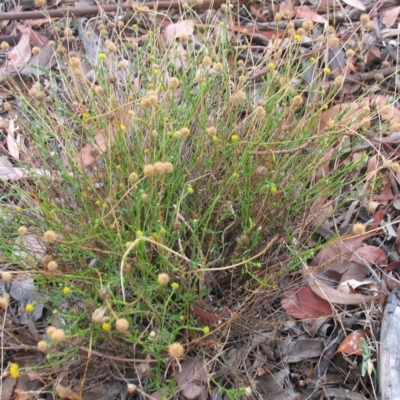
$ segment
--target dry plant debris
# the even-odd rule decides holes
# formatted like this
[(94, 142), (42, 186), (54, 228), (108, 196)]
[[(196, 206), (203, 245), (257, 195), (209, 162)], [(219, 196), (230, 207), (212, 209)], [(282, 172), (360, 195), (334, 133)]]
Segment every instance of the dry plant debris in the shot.
[(178, 399), (199, 400), (256, 399), (379, 398), (377, 367), (380, 324), (386, 296), (399, 285), (400, 138), (398, 1), (253, 1), (169, 1), (117, 4), (113, 1), (34, 1), (0, 3), (0, 278), (2, 398), (131, 399)]

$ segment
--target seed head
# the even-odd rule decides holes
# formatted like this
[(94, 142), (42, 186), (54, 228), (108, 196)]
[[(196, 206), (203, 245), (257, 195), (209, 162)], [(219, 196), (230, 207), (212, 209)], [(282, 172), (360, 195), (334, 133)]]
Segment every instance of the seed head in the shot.
[(69, 59), (69, 63), (72, 68), (77, 68), (81, 66), (81, 60), (77, 57), (72, 57)]
[(188, 137), (190, 133), (190, 130), (188, 128), (184, 127), (185, 128), (181, 128), (179, 132), (181, 137)]
[(292, 102), (295, 107), (301, 106), (304, 102), (304, 100), (302, 96), (301, 95), (297, 95), (293, 97), (293, 101)]
[(129, 328), (129, 323), (127, 319), (123, 318), (120, 318), (116, 320), (115, 325), (117, 331), (122, 332), (127, 332)]
[(178, 358), (182, 357), (182, 356), (184, 353), (184, 348), (180, 343), (176, 342), (169, 346), (168, 350), (170, 357), (177, 359)]
[(212, 60), (209, 56), (205, 56), (204, 58), (203, 56), (202, 63), (207, 66), (211, 66), (213, 64)]
[(354, 57), (355, 53), (356, 52), (352, 49), (348, 49), (346, 52), (346, 56), (349, 58), (350, 58)]
[(131, 394), (135, 392), (136, 392), (137, 388), (138, 387), (134, 384), (129, 383), (128, 385), (127, 383), (127, 391), (130, 395)]
[(38, 89), (34, 87), (32, 87), (28, 92), (29, 96), (33, 97), (38, 93)]
[(217, 73), (221, 73), (223, 71), (223, 67), (222, 63), (215, 63), (213, 67), (213, 70)]
[(180, 83), (179, 79), (175, 77), (171, 77), (168, 82), (168, 89), (170, 90), (174, 90), (179, 87)]
[(314, 24), (312, 20), (307, 20), (302, 23), (302, 27), (306, 32), (307, 30), (307, 32), (312, 30), (314, 25)]
[(206, 128), (207, 135), (208, 134), (212, 136), (215, 136), (217, 132), (217, 129), (213, 126)]
[(173, 164), (169, 162), (162, 163), (164, 164), (164, 173), (171, 173), (173, 170)]
[(374, 21), (369, 21), (366, 25), (366, 29), (371, 31), (376, 29), (376, 26)]
[(54, 261), (50, 261), (46, 266), (49, 271), (53, 271), (52, 272), (57, 270), (58, 268), (58, 263)]
[(5, 308), (7, 308), (10, 302), (10, 295), (7, 293), (3, 293), (3, 295), (4, 296), (0, 297), (0, 307)]
[(12, 273), (8, 272), (9, 271), (5, 271), (1, 273), (1, 279), (5, 282), (10, 282), (12, 278)]
[(361, 235), (365, 234), (366, 230), (365, 226), (361, 223), (357, 223), (353, 225), (352, 229), (354, 234), (357, 235)]
[(232, 100), (235, 102), (241, 102), (246, 99), (246, 95), (244, 91), (239, 90), (232, 96)]
[(148, 164), (143, 167), (143, 172), (145, 176), (151, 176), (155, 174), (155, 169), (153, 165), (152, 164)]
[(45, 6), (46, 4), (46, 0), (34, 0), (34, 2), (35, 6), (39, 8)]
[(55, 242), (57, 239), (57, 234), (53, 231), (49, 230), (45, 232), (43, 236), (43, 240), (50, 243)]
[(336, 77), (335, 80), (335, 82), (334, 80), (336, 86), (342, 86), (344, 82), (344, 77), (340, 75)]
[(365, 25), (371, 21), (369, 15), (367, 14), (362, 14), (360, 17), (360, 22), (364, 25)]
[(48, 347), (48, 343), (46, 341), (42, 340), (37, 343), (37, 347), (39, 351), (44, 352), (46, 351)]
[(21, 235), (26, 235), (28, 232), (28, 228), (25, 226), (20, 226), (18, 229), (18, 233)]
[(64, 34), (67, 38), (68, 37), (72, 36), (73, 32), (71, 28), (67, 27), (66, 29), (65, 27)]
[(33, 55), (37, 55), (39, 54), (41, 50), (40, 47), (36, 46), (35, 45), (32, 49), (32, 53)]
[(293, 15), (293, 11), (288, 9), (284, 9), (282, 12), (282, 14), (283, 18), (289, 20), (287, 19), (291, 19)]
[(64, 330), (60, 329), (56, 329), (53, 331), (52, 332), (50, 336), (50, 339), (58, 343), (63, 341), (66, 339), (66, 335)]
[(254, 111), (254, 115), (256, 118), (260, 118), (260, 119), (265, 117), (266, 113), (265, 108), (261, 106), (257, 106)]
[(44, 93), (40, 91), (39, 91), (34, 95), (36, 96), (34, 96), (36, 100), (41, 102), (45, 100), (46, 96), (45, 93)]
[(94, 88), (95, 92), (99, 95), (103, 94), (104, 92), (104, 88), (102, 86), (96, 85)]
[(328, 39), (328, 47), (331, 48), (335, 48), (339, 46), (340, 42), (339, 38), (336, 37), (332, 37)]
[(133, 172), (129, 175), (129, 178), (128, 178), (130, 182), (134, 183), (138, 181), (139, 177), (137, 173)]
[(117, 49), (115, 44), (109, 40), (106, 40), (105, 45), (106, 50), (109, 52), (115, 52), (116, 50)]
[(12, 109), (12, 107), (10, 103), (6, 101), (3, 103), (3, 107), (5, 111), (11, 111)]
[(1, 42), (0, 47), (1, 50), (6, 51), (8, 50), (10, 46), (9, 45), (6, 41), (2, 41), (4, 42)]
[(374, 77), (376, 81), (376, 82), (380, 83), (381, 82), (385, 79), (385, 76), (381, 73), (376, 73)]
[(396, 162), (394, 162), (390, 160), (385, 163), (385, 167), (386, 167), (395, 173), (396, 173), (400, 172), (400, 164)]
[(164, 286), (168, 284), (170, 279), (169, 275), (165, 273), (160, 273), (158, 276), (158, 282), (159, 284)]
[(277, 22), (281, 21), (283, 18), (283, 17), (282, 13), (278, 12), (277, 12), (274, 17), (274, 21)]

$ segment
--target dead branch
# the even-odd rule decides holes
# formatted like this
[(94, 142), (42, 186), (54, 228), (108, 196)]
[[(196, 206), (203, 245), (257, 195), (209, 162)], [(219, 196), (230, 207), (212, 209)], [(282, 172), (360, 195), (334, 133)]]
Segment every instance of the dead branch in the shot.
[[(76, 17), (83, 17), (96, 15), (102, 11), (108, 13), (116, 12), (118, 10), (129, 10), (145, 12), (148, 9), (155, 8), (160, 10), (173, 9), (178, 9), (182, 7), (183, 2), (179, 0), (161, 0), (142, 3), (129, 3), (99, 6), (77, 7), (70, 7), (53, 10), (30, 11), (22, 12), (9, 12), (0, 14), (0, 20), (19, 20), (34, 19), (49, 18)], [(218, 9), (225, 1), (223, 0), (204, 0), (201, 4), (195, 1), (189, 1), (184, 3), (195, 10), (202, 10), (211, 8)], [(238, 1), (239, 4), (244, 1)]]

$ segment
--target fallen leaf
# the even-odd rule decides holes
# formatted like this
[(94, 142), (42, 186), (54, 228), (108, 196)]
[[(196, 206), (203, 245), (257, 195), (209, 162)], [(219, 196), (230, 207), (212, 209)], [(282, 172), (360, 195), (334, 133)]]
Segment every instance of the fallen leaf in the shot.
[(203, 393), (206, 387), (207, 383), (207, 372), (206, 367), (204, 362), (199, 360), (190, 359), (184, 361), (181, 365), (181, 371), (177, 374), (176, 379), (181, 391), (181, 394), (185, 397), (190, 400), (194, 400)]
[(354, 280), (356, 279), (350, 279), (352, 280), (348, 280), (341, 282), (337, 288), (337, 290), (346, 293), (355, 293), (357, 288), (364, 286), (367, 286), (370, 290), (374, 291), (378, 291), (378, 286), (375, 280), (370, 279), (362, 281)]
[(388, 103), (388, 99), (383, 95), (376, 95), (372, 97), (371, 102), (378, 108), (377, 110), (380, 117), (383, 121), (389, 121), (394, 124), (395, 123), (400, 123), (400, 110), (396, 108), (393, 103)]
[(366, 9), (365, 5), (359, 0), (343, 0), (344, 3), (350, 6), (358, 9), (362, 11), (365, 11)]
[(379, 267), (387, 266), (388, 260), (386, 253), (380, 248), (372, 245), (367, 245), (369, 246), (364, 246), (360, 248), (355, 252), (357, 254), (352, 255), (350, 261), (356, 263), (363, 265), (362, 259), (366, 261), (369, 265), (375, 264)]
[(314, 11), (313, 11), (307, 6), (304, 5), (296, 7), (296, 17), (299, 18), (305, 18), (310, 19), (314, 22), (319, 23), (325, 23), (327, 22), (326, 18), (318, 14)]
[(15, 160), (19, 160), (20, 148), (21, 137), (20, 133), (16, 133), (18, 129), (15, 124), (15, 123), (14, 119), (10, 119), (7, 137), (7, 147), (10, 154)]
[(312, 277), (310, 287), (313, 292), (318, 296), (334, 304), (339, 304), (350, 305), (361, 304), (371, 302), (375, 300), (379, 300), (382, 295), (378, 294), (376, 295), (363, 295), (356, 293), (346, 293), (339, 291), (335, 288), (331, 287), (321, 280), (316, 277)]
[(369, 335), (368, 331), (364, 329), (360, 329), (350, 333), (341, 343), (338, 348), (333, 355), (333, 356), (339, 353), (342, 353), (350, 355), (362, 355), (364, 351), (360, 348), (361, 340), (366, 339)]
[(93, 155), (93, 151), (96, 150), (99, 155), (107, 151), (107, 147), (105, 143), (105, 137), (102, 132), (98, 132), (95, 136), (94, 141), (96, 142), (93, 144), (87, 143), (81, 150), (79, 154), (79, 159), (83, 166), (88, 166), (92, 164), (96, 160), (96, 156)]
[(297, 319), (308, 320), (312, 321), (322, 316), (331, 315), (332, 311), (331, 305), (325, 300), (318, 296), (307, 286), (295, 291), (295, 290), (290, 291), (281, 301), (282, 306), (288, 314)]
[(164, 38), (166, 42), (170, 44), (175, 41), (175, 39), (179, 38), (183, 36), (192, 36), (194, 32), (194, 21), (192, 20), (183, 20), (176, 23), (170, 24), (164, 29)]
[(323, 249), (319, 251), (310, 264), (311, 266), (315, 266), (323, 264), (328, 264), (333, 261), (337, 259), (341, 261), (350, 261), (354, 251), (360, 248), (365, 237), (358, 237), (352, 237), (344, 238), (339, 241), (332, 243), (328, 245)]
[(400, 11), (400, 5), (396, 7), (388, 8), (382, 12), (382, 23), (388, 28), (389, 28), (395, 24), (399, 15)]
[(71, 400), (82, 400), (82, 397), (77, 394), (71, 389), (60, 384), (57, 384), (56, 389), (56, 393), (59, 397), (63, 399), (65, 398)]
[(7, 70), (8, 73), (15, 71), (20, 67), (26, 64), (30, 60), (31, 56), (30, 36), (28, 31), (21, 35), (20, 40), (17, 45), (12, 48), (8, 53)]

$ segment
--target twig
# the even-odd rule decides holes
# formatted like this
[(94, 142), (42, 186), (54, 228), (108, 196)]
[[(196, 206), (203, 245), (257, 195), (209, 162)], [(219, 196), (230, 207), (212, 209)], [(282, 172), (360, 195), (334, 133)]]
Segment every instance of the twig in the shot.
[(121, 357), (108, 355), (102, 353), (86, 347), (82, 346), (81, 345), (80, 350), (91, 355), (112, 360), (128, 363), (132, 363), (136, 362), (140, 363), (147, 362), (155, 362), (155, 360), (141, 359), (129, 359)]
[[(66, 16), (71, 17), (80, 17), (96, 15), (102, 11), (108, 13), (116, 12), (119, 9), (127, 10), (131, 9), (144, 12), (149, 11), (152, 7), (162, 10), (173, 8), (180, 8), (183, 4), (183, 2), (178, 0), (162, 0), (160, 1), (153, 1), (142, 3), (103, 5), (105, 6), (72, 7), (62, 8), (55, 10), (32, 11), (22, 12), (9, 12), (0, 14), (0, 21), (5, 20), (21, 20), (30, 19), (53, 18), (61, 18)], [(204, 0), (202, 3), (194, 1), (184, 2), (191, 8), (198, 10), (202, 10), (211, 8), (218, 9), (222, 4), (226, 4), (224, 0)]]

